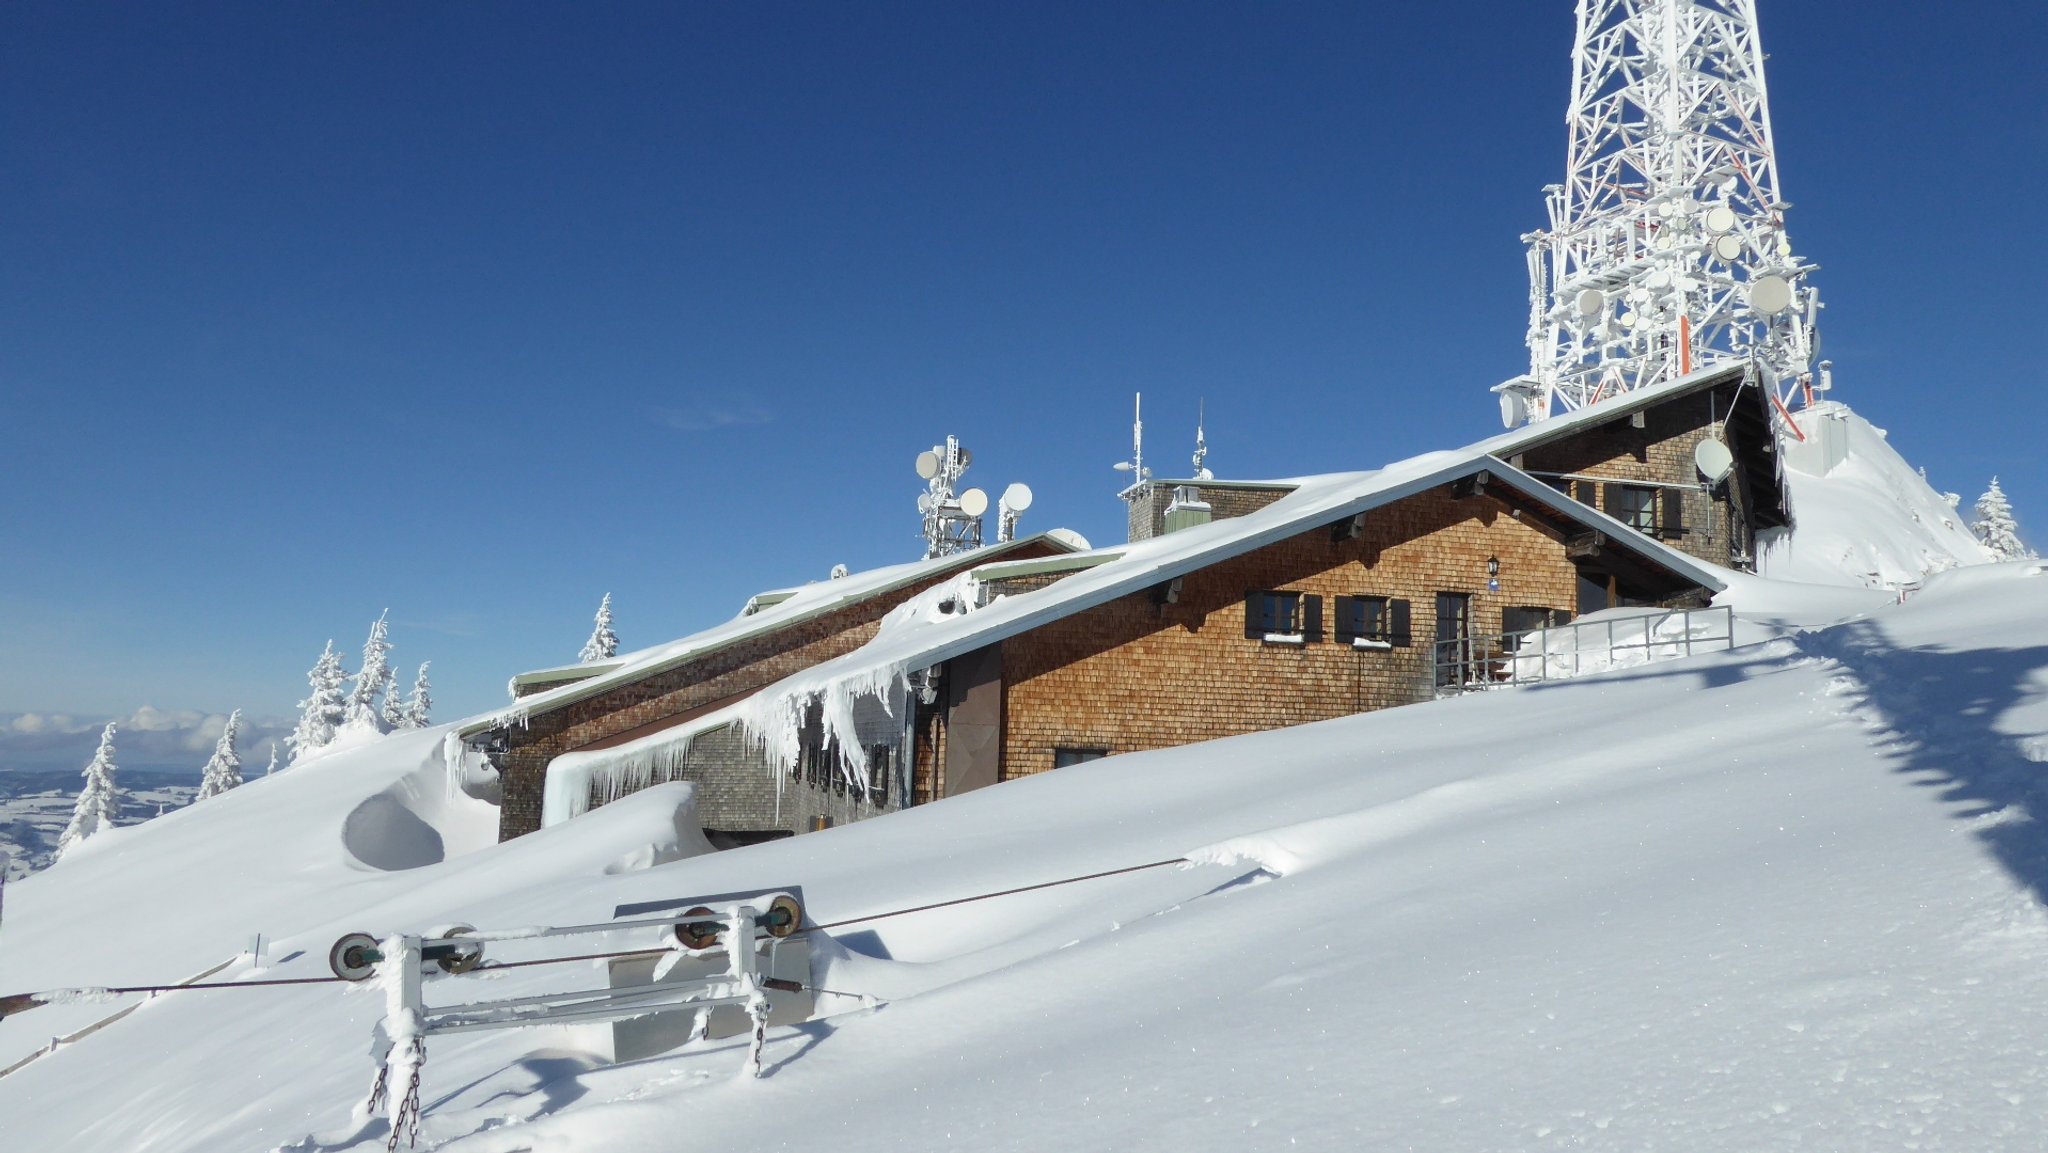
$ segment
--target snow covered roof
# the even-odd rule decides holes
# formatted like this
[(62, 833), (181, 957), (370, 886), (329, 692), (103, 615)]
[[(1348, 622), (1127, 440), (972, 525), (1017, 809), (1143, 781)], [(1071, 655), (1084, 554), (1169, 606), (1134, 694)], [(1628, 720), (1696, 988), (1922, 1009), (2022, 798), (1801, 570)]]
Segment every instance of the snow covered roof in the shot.
[[(1030, 629), (1303, 533), (1482, 472), (1561, 517), (1605, 533), (1614, 544), (1680, 577), (1716, 592), (1727, 587), (1720, 570), (1645, 536), (1597, 510), (1577, 502), (1485, 451), (1427, 454), (1374, 471), (1299, 478), (1293, 492), (1261, 510), (1138, 542), (1063, 558), (1061, 567), (1102, 559), (1043, 590), (1002, 598), (977, 611), (904, 630), (889, 627), (867, 646), (796, 675), (790, 681), (822, 679), (881, 664), (928, 667)], [(966, 575), (983, 581), (1023, 575), (1012, 566), (983, 565)]]
[(1468, 451), (1483, 452), (1506, 458), (1561, 436), (1595, 426), (1685, 395), (1741, 379), (1749, 371), (1746, 363), (1715, 365), (1675, 380), (1628, 391), (1572, 412), (1519, 426), (1470, 446)]
[(1056, 530), (968, 552), (880, 568), (790, 588), (761, 593), (750, 599), (740, 615), (723, 624), (668, 643), (627, 653), (602, 663), (570, 665), (521, 674), (514, 683), (572, 680), (569, 684), (522, 698), (510, 709), (470, 720), (457, 731), (465, 738), (498, 726), (510, 715), (529, 718), (677, 666), (737, 643), (799, 623), (932, 577), (965, 570), (1036, 546), (1064, 553), (1075, 552), (1074, 546)]

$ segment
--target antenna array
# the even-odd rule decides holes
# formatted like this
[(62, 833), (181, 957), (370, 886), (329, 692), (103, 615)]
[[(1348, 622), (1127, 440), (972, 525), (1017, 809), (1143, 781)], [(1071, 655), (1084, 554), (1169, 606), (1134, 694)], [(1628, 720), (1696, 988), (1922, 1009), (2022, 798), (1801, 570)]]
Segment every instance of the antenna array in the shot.
[(1499, 386), (1504, 421), (1511, 427), (1723, 362), (1753, 360), (1782, 405), (1811, 380), (1819, 299), (1805, 278), (1817, 268), (1796, 257), (1786, 234), (1758, 30), (1754, 0), (1578, 0), (1566, 183), (1547, 188), (1550, 227), (1525, 236), (1531, 280), (1528, 375)]

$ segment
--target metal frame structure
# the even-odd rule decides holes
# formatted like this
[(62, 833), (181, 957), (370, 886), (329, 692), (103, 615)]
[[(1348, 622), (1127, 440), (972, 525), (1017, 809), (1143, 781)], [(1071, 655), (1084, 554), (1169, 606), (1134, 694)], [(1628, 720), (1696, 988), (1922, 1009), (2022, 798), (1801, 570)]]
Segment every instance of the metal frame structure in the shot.
[(1797, 257), (1787, 237), (1754, 0), (1578, 0), (1566, 181), (1546, 188), (1549, 228), (1526, 235), (1530, 280), (1529, 374), (1499, 386), (1504, 421), (1511, 427), (1730, 360), (1754, 361), (1781, 405), (1789, 404), (1802, 387), (1829, 387), (1825, 364), (1818, 384), (1812, 378), (1819, 300), (1807, 277), (1818, 268)]
[(957, 437), (948, 435), (943, 445), (936, 445), (916, 459), (917, 474), (926, 482), (927, 490), (917, 498), (926, 543), (925, 560), (974, 550), (982, 547), (983, 533), (982, 515), (987, 509), (987, 495), (978, 489), (958, 490), (959, 481), (972, 462), (973, 454), (962, 446)]

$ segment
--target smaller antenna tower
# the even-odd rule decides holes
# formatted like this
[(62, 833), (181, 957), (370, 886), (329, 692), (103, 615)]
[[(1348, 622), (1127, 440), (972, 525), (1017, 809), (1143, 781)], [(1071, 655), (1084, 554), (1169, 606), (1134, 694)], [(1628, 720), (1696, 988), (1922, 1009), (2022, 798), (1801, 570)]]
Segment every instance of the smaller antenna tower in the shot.
[(944, 444), (918, 454), (915, 464), (917, 475), (927, 483), (927, 490), (918, 499), (926, 543), (925, 560), (977, 549), (982, 545), (982, 517), (989, 507), (987, 493), (973, 487), (955, 495), (960, 478), (972, 463), (972, 453), (960, 445), (957, 438), (949, 435)]
[(1134, 482), (1118, 494), (1125, 501), (1135, 501), (1150, 488), (1151, 471), (1144, 466), (1142, 446), (1143, 436), (1142, 409), (1142, 394), (1137, 392), (1134, 396), (1133, 455), (1131, 460), (1116, 463), (1113, 467), (1118, 471), (1132, 473)]
[(1019, 482), (1008, 485), (998, 503), (999, 519), (997, 543), (1007, 543), (1014, 539), (1019, 518), (1030, 506), (1033, 500), (1033, 493), (1027, 485)]
[(1193, 468), (1191, 479), (1202, 481), (1213, 479), (1213, 474), (1206, 468), (1205, 463), (1208, 453), (1204, 432), (1205, 412), (1205, 399), (1198, 402), (1198, 423), (1195, 449), (1192, 460)]

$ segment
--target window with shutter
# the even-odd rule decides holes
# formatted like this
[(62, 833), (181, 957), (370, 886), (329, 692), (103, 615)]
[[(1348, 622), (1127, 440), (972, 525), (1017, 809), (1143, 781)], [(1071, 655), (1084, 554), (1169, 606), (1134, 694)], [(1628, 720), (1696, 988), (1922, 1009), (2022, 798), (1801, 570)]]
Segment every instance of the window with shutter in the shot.
[[(1282, 591), (1263, 591), (1249, 594), (1246, 603), (1246, 634), (1248, 638), (1272, 641), (1286, 639), (1298, 641), (1304, 637), (1304, 618), (1307, 606), (1301, 593)], [(1320, 628), (1320, 597), (1312, 597), (1314, 611), (1318, 614), (1317, 627)]]
[(1388, 616), (1387, 639), (1394, 647), (1410, 647), (1412, 643), (1411, 618), (1411, 605), (1407, 599), (1395, 599), (1388, 602), (1387, 611)]
[(1372, 596), (1341, 596), (1336, 599), (1335, 640), (1341, 644), (1350, 643), (1362, 647), (1385, 646), (1391, 642), (1390, 602), (1388, 598)]
[(1661, 492), (1661, 515), (1658, 522), (1658, 536), (1668, 539), (1676, 539), (1685, 535), (1684, 502), (1685, 491), (1678, 489), (1666, 489)]

